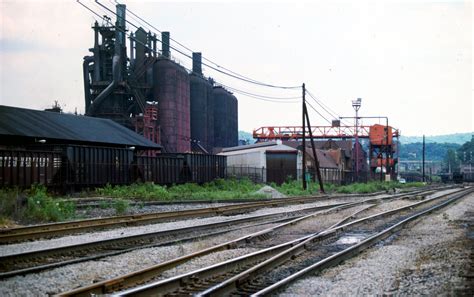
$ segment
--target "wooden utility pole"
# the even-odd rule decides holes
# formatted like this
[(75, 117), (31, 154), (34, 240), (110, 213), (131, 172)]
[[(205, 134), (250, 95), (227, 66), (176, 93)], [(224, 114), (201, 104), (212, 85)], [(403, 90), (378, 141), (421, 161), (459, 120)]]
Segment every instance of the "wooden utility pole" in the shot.
[(425, 182), (425, 135), (423, 135), (423, 139), (422, 154), (422, 181)]
[(303, 127), (302, 135), (302, 174), (303, 190), (307, 190), (306, 175), (306, 156), (305, 149), (306, 151), (305, 145), (306, 147), (305, 130), (305, 111), (306, 107), (305, 96), (306, 91), (305, 89), (305, 85), (303, 82), (302, 89), (302, 129)]
[(310, 140), (315, 163), (315, 172), (318, 179), (319, 184), (321, 192), (323, 193), (325, 192), (320, 170), (320, 166), (316, 151), (315, 144), (314, 146), (314, 141), (311, 128), (309, 117), (306, 106), (304, 107), (304, 111), (306, 115), (307, 124), (309, 128)]
[(306, 171), (305, 169), (306, 163), (306, 141), (305, 136), (306, 124), (307, 124), (310, 136), (310, 140), (315, 164), (315, 176), (317, 176), (321, 192), (324, 193), (324, 187), (320, 171), (320, 167), (318, 158), (316, 152), (316, 150), (312, 133), (311, 126), (305, 100), (305, 95), (306, 91), (305, 89), (305, 85), (303, 82), (303, 145), (303, 184), (303, 188), (305, 191), (307, 187), (305, 175)]

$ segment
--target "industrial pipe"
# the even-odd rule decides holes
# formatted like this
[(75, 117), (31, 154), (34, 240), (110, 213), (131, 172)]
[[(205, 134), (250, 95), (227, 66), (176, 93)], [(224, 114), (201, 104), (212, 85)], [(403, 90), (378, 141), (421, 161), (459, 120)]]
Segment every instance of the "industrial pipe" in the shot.
[(90, 107), (91, 101), (89, 72), (90, 72), (89, 67), (89, 66), (93, 61), (94, 63), (94, 57), (92, 56), (84, 56), (83, 67), (84, 90), (85, 100), (85, 107), (86, 113), (87, 113)]
[(120, 56), (116, 54), (113, 58), (112, 61), (112, 67), (113, 79), (111, 83), (96, 97), (92, 103), (89, 108), (89, 111), (85, 114), (89, 115), (92, 115), (97, 107), (112, 93), (117, 86), (119, 81), (120, 67)]

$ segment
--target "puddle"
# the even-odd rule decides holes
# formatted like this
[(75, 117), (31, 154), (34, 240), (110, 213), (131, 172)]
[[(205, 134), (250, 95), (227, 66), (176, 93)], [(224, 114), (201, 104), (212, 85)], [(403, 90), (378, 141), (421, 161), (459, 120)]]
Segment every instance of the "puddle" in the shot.
[(333, 244), (338, 245), (351, 245), (356, 244), (360, 242), (366, 238), (366, 235), (362, 234), (349, 234), (342, 237), (337, 241)]

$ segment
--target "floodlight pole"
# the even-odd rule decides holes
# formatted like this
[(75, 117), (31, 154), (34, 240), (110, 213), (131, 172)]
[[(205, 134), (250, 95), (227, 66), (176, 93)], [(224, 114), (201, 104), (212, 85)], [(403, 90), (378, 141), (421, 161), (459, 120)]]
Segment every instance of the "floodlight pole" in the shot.
[(359, 144), (358, 133), (358, 127), (359, 121), (358, 112), (361, 106), (361, 98), (357, 98), (357, 100), (353, 100), (352, 102), (352, 106), (354, 109), (356, 114), (355, 119), (355, 150), (356, 172), (355, 170), (356, 176), (356, 182), (360, 181), (359, 180), (359, 149), (358, 142)]

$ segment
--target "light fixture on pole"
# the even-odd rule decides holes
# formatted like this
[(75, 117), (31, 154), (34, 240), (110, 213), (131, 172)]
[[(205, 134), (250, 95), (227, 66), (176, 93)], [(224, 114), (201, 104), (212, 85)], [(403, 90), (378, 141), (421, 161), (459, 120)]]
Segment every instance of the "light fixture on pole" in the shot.
[(355, 120), (355, 160), (356, 166), (355, 170), (356, 176), (357, 182), (358, 180), (359, 166), (359, 151), (358, 128), (359, 124), (358, 122), (359, 118), (358, 116), (358, 112), (361, 106), (361, 98), (357, 98), (357, 100), (352, 100), (352, 106), (354, 109), (356, 113)]

